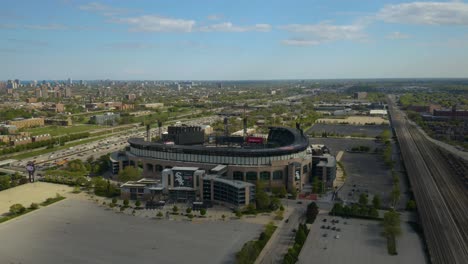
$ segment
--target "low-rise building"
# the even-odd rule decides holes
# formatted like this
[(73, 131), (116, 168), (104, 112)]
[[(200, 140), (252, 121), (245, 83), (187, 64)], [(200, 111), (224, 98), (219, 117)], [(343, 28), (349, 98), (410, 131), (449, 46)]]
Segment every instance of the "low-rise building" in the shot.
[(255, 201), (255, 185), (247, 182), (229, 179), (224, 178), (218, 174), (207, 174), (205, 170), (201, 170), (195, 167), (176, 167), (169, 169), (164, 169), (162, 173), (162, 183), (160, 180), (144, 178), (137, 181), (132, 181), (125, 183), (120, 186), (122, 199), (126, 199), (152, 201), (168, 200), (174, 202), (189, 202), (200, 201), (208, 204), (219, 203), (225, 203), (239, 207), (243, 207)]
[(120, 118), (120, 114), (116, 113), (109, 113), (111, 112), (100, 115), (95, 115), (90, 117), (90, 122), (93, 123), (100, 125), (113, 125), (117, 124), (117, 120)]
[(38, 142), (48, 140), (52, 138), (50, 134), (43, 134), (41, 135), (32, 136), (31, 138), (33, 143), (34, 142)]
[(155, 109), (164, 107), (164, 104), (162, 103), (150, 103), (146, 104), (141, 104), (140, 106), (147, 108)]
[(316, 177), (323, 183), (326, 188), (333, 188), (333, 183), (336, 177), (336, 167), (337, 163), (335, 157), (329, 154), (325, 154), (318, 156), (312, 156), (312, 181)]
[(17, 127), (18, 129), (34, 127), (40, 126), (44, 126), (44, 118), (32, 118), (26, 119), (22, 118), (18, 118), (7, 122), (9, 125), (13, 125)]

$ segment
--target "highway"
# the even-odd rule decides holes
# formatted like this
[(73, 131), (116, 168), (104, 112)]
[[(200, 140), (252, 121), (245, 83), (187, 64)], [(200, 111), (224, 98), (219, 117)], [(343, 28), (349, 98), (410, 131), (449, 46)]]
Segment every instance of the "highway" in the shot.
[(459, 164), (460, 160), (452, 158), (429, 140), (412, 124), (407, 120), (405, 115), (394, 106), (394, 99), (389, 96), (389, 112), (391, 116), (392, 125), (396, 133), (407, 172), (416, 201), (429, 254), (430, 262), (435, 264), (442, 263), (452, 264), (459, 263), (465, 263), (468, 259), (468, 191), (464, 183), (467, 174), (463, 164)]
[[(103, 155), (117, 151), (125, 148), (128, 144), (127, 142), (130, 137), (139, 137), (146, 138), (146, 132), (140, 128), (132, 128), (125, 131), (118, 132), (110, 135), (106, 138), (83, 144), (65, 149), (59, 150), (29, 158), (23, 159), (13, 163), (7, 168), (10, 169), (22, 172), (26, 172), (26, 164), (31, 161), (34, 161), (36, 165), (36, 175), (41, 174), (45, 170), (51, 167), (55, 166), (55, 162), (65, 159), (65, 158), (70, 161), (76, 159), (80, 159), (84, 161), (91, 156), (98, 158)], [(216, 116), (208, 116), (206, 117), (201, 117), (190, 120), (183, 121), (183, 124), (188, 125), (197, 125), (209, 123), (209, 125), (220, 118)], [(158, 132), (158, 128), (151, 128), (151, 135), (154, 139)], [(163, 126), (161, 132), (167, 132), (167, 126)]]

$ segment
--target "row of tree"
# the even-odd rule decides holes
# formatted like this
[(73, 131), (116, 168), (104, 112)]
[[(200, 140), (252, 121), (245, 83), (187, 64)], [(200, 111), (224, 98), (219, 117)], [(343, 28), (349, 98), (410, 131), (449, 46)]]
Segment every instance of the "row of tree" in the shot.
[(283, 260), (283, 264), (292, 264), (297, 262), (298, 260), (299, 255), (304, 244), (307, 238), (308, 232), (309, 234), (309, 230), (306, 225), (307, 224), (302, 224), (300, 223), (296, 232), (295, 236), (294, 245), (288, 249), (288, 251)]
[(243, 246), (241, 250), (236, 254), (236, 264), (253, 264), (264, 247), (273, 234), (277, 227), (272, 223), (270, 223), (265, 226), (265, 230), (259, 236), (258, 240), (254, 240), (246, 242)]
[(381, 205), (381, 200), (378, 195), (374, 196), (371, 207), (368, 204), (368, 198), (366, 194), (361, 194), (359, 200), (359, 204), (354, 204), (350, 206), (346, 205), (344, 206), (340, 203), (335, 203), (329, 214), (340, 216), (352, 217), (367, 218), (371, 218), (375, 219), (379, 217), (378, 209), (380, 209)]

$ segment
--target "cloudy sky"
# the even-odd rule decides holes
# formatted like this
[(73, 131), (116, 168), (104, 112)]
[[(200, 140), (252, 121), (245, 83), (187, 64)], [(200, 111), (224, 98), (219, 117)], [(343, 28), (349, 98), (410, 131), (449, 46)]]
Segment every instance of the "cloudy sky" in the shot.
[(187, 79), (198, 80), (241, 79), (286, 79), (432, 77), (468, 77), (468, 1), (413, 2), (390, 0), (269, 0), (265, 1), (247, 0), (117, 0), (113, 1), (51, 0), (2, 0), (0, 12), (0, 79), (40, 80), (45, 79), (130, 79), (173, 80)]

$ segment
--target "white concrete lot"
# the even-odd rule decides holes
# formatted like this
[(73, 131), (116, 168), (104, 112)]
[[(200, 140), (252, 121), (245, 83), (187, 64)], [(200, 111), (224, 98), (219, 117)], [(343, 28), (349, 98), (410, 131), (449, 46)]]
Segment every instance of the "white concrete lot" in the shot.
[(0, 224), (0, 263), (44, 264), (49, 263), (233, 263), (235, 254), (246, 241), (256, 238), (264, 227), (261, 225), (248, 223), (241, 221), (213, 221), (202, 223), (183, 221), (156, 220), (152, 218), (144, 218), (127, 215), (104, 209), (85, 199), (69, 198), (68, 199), (7, 222)]
[[(381, 223), (376, 221), (357, 219), (343, 219), (340, 217), (334, 218), (339, 220), (338, 224), (333, 225), (330, 221), (333, 218), (327, 214), (320, 214), (313, 225), (299, 257), (299, 263), (344, 264), (352, 263), (361, 264), (394, 264), (398, 263), (425, 264), (426, 260), (424, 255), (422, 243), (417, 233), (415, 233), (407, 223), (402, 221), (402, 235), (397, 238), (397, 249), (398, 255), (392, 256), (387, 253), (386, 240), (381, 234), (382, 230)], [(340, 232), (320, 228), (322, 225), (341, 228)], [(326, 217), (327, 222), (321, 222)], [(338, 233), (339, 239), (334, 238)], [(326, 233), (328, 237), (322, 237)], [(343, 224), (346, 220), (347, 224)]]
[(74, 188), (64, 185), (52, 184), (48, 183), (38, 182), (21, 185), (13, 188), (4, 190), (0, 192), (0, 215), (10, 212), (9, 211), (10, 206), (14, 204), (19, 203), (26, 207), (29, 207), (31, 203), (40, 203), (44, 201), (48, 198), (53, 198), (58, 193), (63, 196), (68, 196), (73, 189)]

